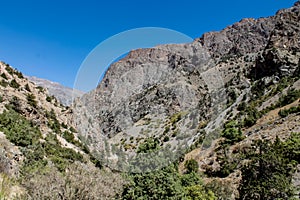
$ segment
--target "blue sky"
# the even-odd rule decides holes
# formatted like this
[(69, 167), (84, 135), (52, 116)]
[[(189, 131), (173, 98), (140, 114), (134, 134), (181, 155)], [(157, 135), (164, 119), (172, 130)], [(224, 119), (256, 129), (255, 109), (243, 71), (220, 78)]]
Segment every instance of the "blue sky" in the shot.
[(161, 27), (175, 30), (194, 38), (200, 37), (204, 32), (220, 30), (233, 23), (247, 17), (257, 18), (273, 15), (278, 9), (292, 6), (295, 1), (289, 0), (257, 0), (247, 1), (235, 0), (223, 1), (217, 0), (211, 1), (189, 0), (182, 1), (168, 0), (153, 0), (149, 1), (135, 0), (122, 1), (78, 0), (69, 1), (47, 0), (17, 0), (0, 0), (0, 60), (10, 64), (25, 74), (48, 79), (72, 87), (78, 70), (85, 58), (99, 43), (116, 34), (130, 29), (144, 27)]

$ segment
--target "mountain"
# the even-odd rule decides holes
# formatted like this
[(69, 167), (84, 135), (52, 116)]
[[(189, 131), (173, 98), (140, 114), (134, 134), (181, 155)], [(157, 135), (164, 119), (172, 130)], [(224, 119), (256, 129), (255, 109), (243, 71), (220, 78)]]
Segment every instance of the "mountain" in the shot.
[[(247, 176), (242, 172), (247, 169), (241, 163), (248, 163), (244, 157), (238, 163), (235, 159), (234, 147), (239, 152), (250, 152), (256, 140), (273, 142), (277, 137), (284, 144), (294, 132), (299, 133), (299, 114), (300, 18), (300, 3), (296, 2), (292, 8), (280, 10), (275, 16), (257, 19), (244, 19), (218, 32), (207, 33), (188, 44), (162, 45), (152, 48), (131, 51), (126, 57), (110, 66), (98, 87), (75, 102), (73, 106), (74, 112), (72, 122), (85, 142), (102, 163), (118, 171), (147, 172), (162, 168), (179, 159), (187, 152), (194, 150), (186, 158), (195, 160), (199, 166), (199, 170), (208, 174), (208, 181), (220, 181), (226, 177), (232, 187), (232, 196), (227, 198), (237, 198), (241, 194), (241, 199), (271, 199), (291, 194), (277, 191), (280, 184), (266, 187), (264, 182), (253, 191), (249, 186), (237, 184)], [(260, 192), (261, 188), (268, 190), (274, 186), (274, 194)], [(279, 181), (270, 175), (273, 181)], [(240, 158), (246, 154), (239, 153)], [(180, 166), (183, 168), (186, 159)], [(256, 196), (264, 195), (260, 198)]]
[(206, 33), (189, 44), (178, 44), (160, 45), (153, 48), (133, 50), (126, 57), (111, 65), (107, 71), (101, 83), (92, 91), (75, 100), (68, 108), (62, 105), (53, 95), (58, 93), (69, 96), (69, 91), (64, 94), (60, 90), (51, 94), (44, 88), (35, 84), (37, 82), (51, 88), (62, 88), (56, 84), (36, 79), (31, 82), (19, 72), (3, 62), (0, 65), (0, 198), (45, 199), (214, 199), (265, 200), (280, 199), (299, 199), (300, 183), (300, 53), (300, 1), (290, 8), (278, 11), (274, 16), (257, 19), (244, 19), (218, 32)]
[(72, 103), (73, 98), (81, 97), (84, 93), (84, 92), (64, 86), (56, 82), (53, 82), (48, 80), (35, 77), (31, 76), (26, 76), (26, 78), (34, 83), (38, 86), (40, 86), (47, 89), (50, 95), (56, 97), (63, 105), (68, 106)]

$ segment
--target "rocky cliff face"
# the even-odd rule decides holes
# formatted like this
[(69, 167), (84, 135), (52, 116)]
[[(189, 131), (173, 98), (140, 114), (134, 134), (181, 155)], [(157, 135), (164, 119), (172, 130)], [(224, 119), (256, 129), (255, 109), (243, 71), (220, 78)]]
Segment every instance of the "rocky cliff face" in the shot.
[(73, 122), (86, 141), (90, 148), (107, 158), (108, 164), (120, 162), (120, 152), (125, 153), (130, 158), (148, 138), (155, 138), (163, 148), (169, 148), (174, 152), (181, 152), (201, 136), (206, 138), (208, 147), (212, 139), (219, 137), (217, 131), (225, 121), (235, 116), (237, 112), (228, 115), (247, 95), (251, 95), (251, 85), (261, 78), (266, 82), (277, 81), (286, 76), (296, 76), (299, 71), (299, 37), (299, 1), (292, 8), (279, 11), (273, 17), (257, 19), (245, 19), (219, 32), (213, 32), (207, 33), (190, 44), (170, 45), (163, 45), (148, 49), (141, 49), (130, 52), (128, 56), (118, 62), (111, 65), (99, 86), (94, 90), (75, 102)]

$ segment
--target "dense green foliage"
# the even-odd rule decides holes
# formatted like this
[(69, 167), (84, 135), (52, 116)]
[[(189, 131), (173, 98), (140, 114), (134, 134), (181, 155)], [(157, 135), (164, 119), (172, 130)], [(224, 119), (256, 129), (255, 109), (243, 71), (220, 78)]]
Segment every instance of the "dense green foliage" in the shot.
[(231, 145), (242, 140), (243, 139), (242, 132), (239, 127), (236, 121), (228, 121), (224, 126), (224, 128), (222, 132), (221, 136), (225, 138), (224, 143), (227, 144), (231, 144)]
[(291, 175), (294, 170), (296, 165), (300, 162), (300, 133), (292, 135), (287, 141), (283, 142), (278, 139), (273, 143), (269, 141), (256, 141), (253, 145), (251, 150), (245, 154), (245, 157), (249, 159), (249, 162), (242, 169), (242, 181), (239, 189), (240, 191), (240, 199), (262, 200), (281, 199), (288, 199), (294, 196), (291, 180)]
[(144, 141), (144, 142), (140, 144), (138, 148), (137, 153), (147, 153), (151, 151), (156, 150), (158, 147), (159, 149), (159, 144), (160, 144), (159, 140), (156, 138), (149, 138)]
[(278, 113), (281, 117), (285, 117), (289, 115), (289, 114), (298, 113), (300, 112), (300, 105), (296, 106), (298, 107), (292, 107), (288, 109), (284, 109), (279, 111)]
[(212, 200), (217, 199), (211, 190), (206, 189), (201, 180), (199, 174), (192, 172), (188, 174), (182, 174), (182, 175), (177, 172), (177, 166), (171, 165), (160, 170), (142, 174), (133, 174), (129, 176), (130, 182), (124, 189), (122, 196), (122, 199), (154, 199), (152, 200), (169, 199), (200, 200)]
[(83, 156), (80, 154), (75, 152), (74, 150), (62, 147), (54, 134), (48, 134), (44, 141), (41, 141), (42, 137), (40, 130), (30, 121), (12, 109), (11, 109), (0, 114), (0, 130), (4, 132), (8, 140), (9, 140), (16, 145), (20, 146), (26, 158), (23, 167), (23, 171), (28, 172), (39, 168), (43, 168), (49, 161), (53, 162), (58, 169), (62, 171), (71, 163), (75, 161), (83, 161)]
[(22, 116), (16, 112), (12, 110), (8, 110), (10, 111), (5, 111), (1, 114), (0, 115), (0, 130), (4, 132), (6, 135), (7, 139), (8, 139), (13, 143), (19, 146), (25, 147), (31, 145), (32, 145), (37, 142), (37, 141), (41, 136), (41, 134), (38, 128), (34, 127), (34, 125)]

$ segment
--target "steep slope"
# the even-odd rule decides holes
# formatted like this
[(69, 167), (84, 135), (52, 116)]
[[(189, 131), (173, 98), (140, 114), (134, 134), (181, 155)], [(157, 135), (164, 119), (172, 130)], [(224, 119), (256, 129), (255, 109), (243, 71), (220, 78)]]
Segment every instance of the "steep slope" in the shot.
[[(47, 90), (34, 84), (24, 77), (22, 73), (14, 69), (7, 64), (0, 62), (0, 199), (13, 199), (18, 196), (23, 199), (63, 199), (67, 198), (72, 199), (101, 199), (113, 197), (121, 189), (122, 179), (118, 174), (112, 174), (108, 171), (100, 170), (96, 160), (90, 154), (88, 149), (82, 144), (77, 136), (76, 131), (71, 125), (69, 121), (69, 117), (72, 112), (69, 108), (62, 105), (53, 97), (49, 96)], [(94, 181), (102, 183), (95, 186)], [(86, 189), (90, 191), (86, 195)], [(85, 173), (84, 177), (80, 176)]]
[[(75, 114), (73, 120), (80, 133), (86, 138), (91, 148), (101, 153), (105, 153), (105, 142), (113, 146), (119, 146), (122, 153), (134, 152), (145, 139), (151, 137), (157, 138), (163, 147), (170, 145), (173, 151), (186, 149), (189, 144), (203, 133), (202, 126), (207, 124), (205, 129), (209, 134), (215, 129), (222, 126), (222, 122), (226, 120), (224, 109), (230, 106), (236, 106), (241, 101), (243, 96), (250, 92), (250, 85), (256, 80), (267, 76), (277, 80), (286, 75), (293, 75), (297, 67), (299, 58), (298, 45), (299, 32), (298, 27), (298, 3), (293, 8), (280, 11), (273, 17), (257, 19), (245, 19), (219, 32), (213, 32), (205, 34), (200, 38), (189, 44), (175, 45), (164, 45), (149, 49), (141, 49), (130, 52), (127, 57), (110, 66), (101, 84), (94, 90), (75, 103)], [(248, 77), (251, 70), (252, 81)], [(179, 116), (175, 121), (171, 121), (175, 116)], [(128, 143), (125, 139), (134, 138)], [(106, 152), (108, 154), (116, 154), (111, 152)], [(211, 119), (218, 116), (216, 120)], [(267, 67), (273, 68), (270, 71)]]
[[(278, 173), (291, 174), (300, 160), (297, 153), (289, 155), (281, 147), (291, 143), (291, 149), (298, 149), (297, 137), (292, 132), (299, 132), (299, 111), (300, 37), (300, 3), (298, 0), (292, 8), (280, 10), (273, 17), (257, 19), (245, 19), (219, 32), (206, 33), (200, 38), (189, 44), (175, 45), (163, 45), (148, 49), (133, 50), (123, 59), (111, 65), (99, 86), (93, 91), (85, 95), (74, 104), (74, 113), (72, 120), (85, 142), (93, 151), (95, 156), (104, 164), (114, 169), (137, 172), (149, 171), (164, 167), (180, 158), (187, 152), (191, 151), (179, 166), (181, 172), (186, 173), (186, 161), (194, 159), (207, 177), (207, 181), (218, 195), (222, 196), (220, 185), (233, 187), (221, 198), (230, 199), (263, 199), (286, 198), (292, 194), (290, 190), (291, 176), (280, 177), (287, 183), (284, 189), (275, 175), (266, 168), (265, 172), (270, 176), (270, 181), (266, 183), (262, 181), (257, 183), (258, 187), (249, 188), (246, 172), (251, 169), (247, 163), (254, 163), (258, 160), (257, 144), (266, 145), (266, 155), (270, 161), (278, 162)], [(286, 159), (284, 163), (275, 159), (271, 152), (278, 152), (278, 158)], [(282, 171), (288, 166), (294, 166), (290, 171)], [(273, 169), (267, 158), (265, 162)], [(270, 186), (273, 180), (277, 185)], [(293, 180), (298, 180), (296, 174)], [(251, 167), (256, 170), (255, 164)]]

